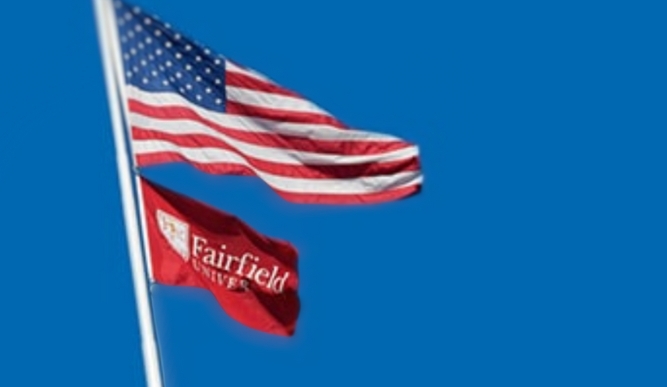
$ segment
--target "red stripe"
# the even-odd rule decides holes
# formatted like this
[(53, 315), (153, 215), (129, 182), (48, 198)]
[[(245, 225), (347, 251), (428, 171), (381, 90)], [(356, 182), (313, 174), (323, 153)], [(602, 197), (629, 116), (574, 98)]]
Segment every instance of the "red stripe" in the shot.
[(285, 122), (319, 124), (329, 125), (341, 129), (347, 129), (346, 125), (329, 115), (314, 113), (299, 112), (259, 107), (235, 102), (228, 99), (226, 102), (226, 109), (227, 113)]
[(411, 196), (421, 191), (421, 183), (409, 186), (380, 192), (361, 194), (302, 194), (287, 192), (276, 190), (281, 197), (291, 202), (306, 204), (374, 204), (393, 201)]
[(190, 164), (202, 171), (211, 174), (224, 174), (237, 175), (256, 176), (253, 170), (245, 166), (237, 164), (226, 164), (222, 163), (214, 164), (208, 164), (198, 163), (191, 161), (180, 154), (175, 152), (158, 152), (160, 153), (140, 154), (136, 156), (138, 166), (147, 166), (178, 162), (182, 162)]
[(202, 124), (232, 138), (251, 144), (325, 154), (354, 155), (366, 155), (381, 154), (413, 146), (403, 141), (365, 141), (343, 140), (315, 140), (302, 137), (269, 133), (261, 133), (251, 132), (225, 127), (203, 117), (193, 110), (188, 108), (179, 106), (157, 107), (146, 104), (140, 101), (131, 99), (129, 103), (130, 111), (146, 116), (161, 119), (188, 119)]
[[(314, 179), (345, 179), (384, 175), (391, 175), (402, 172), (415, 171), (419, 170), (419, 161), (417, 157), (408, 158), (401, 160), (386, 162), (371, 162), (348, 165), (300, 165), (271, 162), (255, 158), (240, 151), (228, 143), (206, 135), (189, 135), (183, 136), (168, 134), (148, 129), (140, 128), (132, 126), (132, 138), (136, 140), (163, 140), (182, 147), (193, 148), (207, 147), (228, 150), (240, 155), (254, 168), (273, 175), (297, 178)], [(225, 174), (227, 169), (216, 170), (215, 163), (208, 169), (215, 174)]]
[[(273, 188), (279, 195), (290, 202), (308, 204), (372, 204), (392, 201), (411, 196), (417, 193), (421, 190), (421, 183), (380, 192), (361, 194), (320, 194), (287, 192)], [(137, 161), (139, 165), (144, 166), (174, 162), (186, 162), (203, 171), (211, 173), (207, 170), (211, 165), (194, 163), (175, 153), (158, 153), (160, 154), (138, 155)], [(217, 169), (227, 168), (226, 174), (255, 176), (254, 172), (247, 167), (231, 164), (219, 165)]]
[[(319, 123), (328, 124), (343, 129), (347, 129), (347, 126), (335, 118), (327, 114), (296, 112), (287, 110), (258, 107), (233, 101), (228, 98), (226, 107), (228, 112), (237, 114), (289, 122), (310, 123)], [(234, 86), (257, 91), (295, 97), (303, 100), (312, 103), (295, 92), (279, 85), (270, 80), (262, 80), (240, 73), (228, 70), (224, 73), (226, 78), (225, 82), (227, 86)], [(237, 67), (244, 68), (244, 67), (234, 63)]]
[(252, 90), (294, 97), (304, 99), (297, 93), (282, 87), (274, 83), (261, 80), (244, 74), (227, 70), (225, 74), (225, 82), (227, 86), (239, 87)]

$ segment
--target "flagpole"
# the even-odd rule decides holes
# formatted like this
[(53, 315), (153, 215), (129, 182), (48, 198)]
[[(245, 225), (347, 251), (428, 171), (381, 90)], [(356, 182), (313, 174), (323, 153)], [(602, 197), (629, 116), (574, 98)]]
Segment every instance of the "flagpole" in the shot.
[[(113, 65), (118, 85), (117, 91), (121, 102), (122, 115), (126, 128), (130, 128), (129, 119), (129, 112), (127, 95), (123, 80), (124, 78), (120, 47), (118, 43), (120, 40), (118, 34), (116, 19), (114, 15), (112, 0), (106, 0), (109, 7), (109, 17), (107, 20), (108, 36), (112, 55)], [(138, 199), (138, 209), (141, 235), (143, 242), (143, 250), (145, 259), (146, 271), (149, 283), (149, 289), (154, 282), (154, 278), (150, 256), (149, 247), (149, 242), (145, 220), (145, 214), (143, 202), (143, 193), (141, 187), (140, 175), (136, 171), (132, 175), (133, 177), (135, 192)], [(133, 151), (132, 140), (126, 142), (132, 163), (132, 168), (137, 167), (136, 157)]]
[(94, 0), (95, 13), (104, 69), (105, 81), (111, 116), (116, 155), (118, 175), (121, 193), (123, 212), (129, 251), (139, 323), (145, 371), (148, 387), (163, 387), (160, 365), (153, 323), (152, 311), (149, 296), (141, 243), (137, 212), (127, 146), (121, 113), (119, 89), (123, 72), (114, 63), (114, 57), (118, 49), (112, 40), (112, 34), (111, 30), (115, 23), (113, 6), (110, 0)]

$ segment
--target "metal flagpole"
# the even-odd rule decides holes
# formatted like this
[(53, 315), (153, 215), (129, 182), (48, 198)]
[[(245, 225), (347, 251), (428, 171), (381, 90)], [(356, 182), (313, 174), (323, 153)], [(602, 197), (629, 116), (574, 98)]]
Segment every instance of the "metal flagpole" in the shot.
[[(106, 0), (109, 9), (107, 22), (108, 34), (112, 56), (113, 66), (118, 87), (118, 91), (121, 103), (122, 114), (126, 128), (130, 128), (129, 119), (128, 99), (123, 80), (124, 79), (123, 66), (121, 56), (121, 51), (119, 45), (119, 35), (116, 19), (114, 15), (112, 0)], [(143, 201), (143, 194), (140, 188), (140, 177), (138, 173), (132, 173), (136, 191), (135, 189), (138, 200), (138, 205), (140, 228), (143, 241), (143, 248), (148, 279), (151, 286), (154, 282), (154, 279), (149, 250), (149, 243), (145, 221), (145, 217)], [(133, 167), (137, 165), (132, 146), (131, 139), (127, 144)]]
[(142, 248), (137, 213), (137, 207), (134, 194), (127, 146), (121, 113), (119, 89), (122, 78), (122, 69), (117, 67), (114, 56), (118, 55), (117, 43), (112, 40), (112, 29), (115, 24), (113, 5), (109, 0), (94, 0), (96, 21), (102, 56), (106, 86), (112, 122), (113, 134), (116, 152), (117, 167), (121, 193), (124, 220), (125, 224), (137, 307), (145, 370), (148, 387), (163, 387), (160, 365), (154, 329), (152, 311), (148, 291), (146, 272), (142, 255)]

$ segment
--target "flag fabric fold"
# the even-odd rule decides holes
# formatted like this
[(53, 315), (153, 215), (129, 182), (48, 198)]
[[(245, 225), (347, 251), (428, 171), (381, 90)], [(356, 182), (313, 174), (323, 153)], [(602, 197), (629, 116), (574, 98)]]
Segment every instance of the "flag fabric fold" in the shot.
[(232, 318), (249, 327), (268, 333), (290, 336), (294, 333), (300, 307), (298, 293), (297, 251), (291, 244), (262, 235), (237, 218), (217, 209), (168, 189), (141, 177), (140, 186), (142, 193), (152, 275), (156, 283), (165, 285), (188, 286), (206, 289), (212, 293), (221, 306)]
[(260, 73), (235, 63), (186, 37), (158, 18), (123, 2), (115, 2), (116, 21), (124, 71), (124, 85), (134, 158), (139, 167), (172, 162), (185, 162), (207, 173), (257, 176), (286, 200), (299, 203), (343, 204), (373, 203), (399, 199), (420, 191), (422, 180), (418, 147), (391, 135), (351, 129), (335, 117), (299, 94), (281, 86)]

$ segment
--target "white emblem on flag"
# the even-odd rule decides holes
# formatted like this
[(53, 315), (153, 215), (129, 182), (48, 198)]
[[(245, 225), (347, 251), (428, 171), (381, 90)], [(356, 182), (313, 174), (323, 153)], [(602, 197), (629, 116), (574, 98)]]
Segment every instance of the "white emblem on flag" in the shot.
[(173, 249), (187, 262), (190, 258), (189, 253), (189, 225), (186, 223), (159, 209), (157, 211), (157, 218), (160, 231), (167, 240)]

